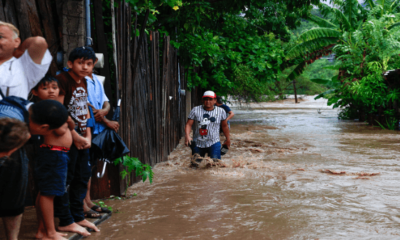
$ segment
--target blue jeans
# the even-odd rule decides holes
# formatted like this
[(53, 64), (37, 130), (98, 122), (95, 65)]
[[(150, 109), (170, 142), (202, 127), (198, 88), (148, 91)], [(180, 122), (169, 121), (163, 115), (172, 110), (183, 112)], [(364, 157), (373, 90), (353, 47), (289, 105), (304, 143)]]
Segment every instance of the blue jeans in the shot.
[(83, 201), (86, 196), (87, 190), (87, 184), (91, 176), (90, 158), (88, 149), (82, 150), (78, 150), (73, 144), (69, 152), (69, 156), (70, 160), (68, 166), (67, 180), (66, 185), (69, 186), (69, 194), (67, 191), (63, 196), (54, 198), (54, 210), (55, 216), (59, 218), (60, 220), (59, 226), (67, 226), (75, 222), (79, 222), (85, 219), (83, 211)]
[(221, 159), (221, 144), (222, 143), (218, 142), (207, 148), (200, 148), (196, 146), (195, 145), (192, 149), (192, 155), (196, 154), (196, 153), (200, 155), (202, 157), (204, 157), (206, 153), (207, 153), (210, 158), (217, 159)]

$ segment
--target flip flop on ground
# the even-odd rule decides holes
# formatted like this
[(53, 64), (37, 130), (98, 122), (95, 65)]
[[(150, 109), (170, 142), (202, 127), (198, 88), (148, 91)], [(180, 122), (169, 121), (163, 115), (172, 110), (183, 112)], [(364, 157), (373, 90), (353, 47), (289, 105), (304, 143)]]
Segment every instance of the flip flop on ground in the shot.
[[(111, 213), (111, 212), (108, 208), (104, 207), (100, 207), (100, 206), (95, 205), (91, 207), (91, 209), (99, 213)], [(100, 208), (100, 212), (99, 210)]]
[(89, 210), (89, 211), (84, 212), (84, 217), (87, 218), (101, 218), (101, 214), (98, 212), (93, 210)]

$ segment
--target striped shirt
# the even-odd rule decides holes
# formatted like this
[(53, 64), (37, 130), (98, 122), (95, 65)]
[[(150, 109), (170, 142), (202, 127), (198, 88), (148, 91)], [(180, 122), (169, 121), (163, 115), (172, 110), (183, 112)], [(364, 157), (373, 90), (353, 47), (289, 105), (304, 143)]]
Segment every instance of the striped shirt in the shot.
[[(214, 107), (214, 109), (210, 111), (204, 110), (203, 106), (198, 106), (193, 108), (188, 117), (188, 119), (192, 119), (198, 123), (196, 128), (194, 132), (194, 140), (197, 147), (202, 148), (207, 148), (220, 141), (219, 133), (220, 133), (221, 122), (227, 118), (226, 113), (224, 109), (218, 107)], [(200, 128), (207, 129), (207, 135), (201, 136), (200, 132)]]

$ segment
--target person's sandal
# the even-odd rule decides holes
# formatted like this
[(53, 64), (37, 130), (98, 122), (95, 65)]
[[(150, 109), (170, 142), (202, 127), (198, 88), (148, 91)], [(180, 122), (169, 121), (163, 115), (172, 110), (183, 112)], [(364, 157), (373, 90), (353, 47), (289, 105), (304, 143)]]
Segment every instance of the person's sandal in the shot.
[[(111, 213), (111, 212), (108, 208), (104, 207), (99, 207), (101, 206), (93, 205), (95, 206), (91, 207), (92, 210), (98, 213)], [(101, 209), (101, 211), (97, 211), (97, 209)]]
[(84, 217), (87, 218), (100, 218), (102, 217), (100, 213), (96, 211), (92, 210), (90, 210), (85, 212), (84, 213)]

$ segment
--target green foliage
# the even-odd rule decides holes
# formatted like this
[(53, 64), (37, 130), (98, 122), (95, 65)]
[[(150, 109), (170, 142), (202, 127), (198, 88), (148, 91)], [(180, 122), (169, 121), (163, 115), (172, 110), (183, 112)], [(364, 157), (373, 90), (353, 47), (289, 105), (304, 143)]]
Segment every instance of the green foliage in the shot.
[(113, 209), (111, 206), (107, 206), (104, 202), (105, 201), (99, 201), (96, 203), (97, 202), (93, 202), (94, 204), (101, 207), (102, 209), (103, 207), (108, 208), (112, 213)]
[[(278, 80), (282, 65), (285, 60), (285, 50), (284, 45), (290, 38), (291, 30), (299, 26), (302, 18), (306, 18), (312, 9), (311, 4), (318, 4), (320, 0), (299, 0), (295, 1), (289, 0), (276, 1), (268, 0), (220, 0), (216, 1), (200, 0), (189, 0), (185, 1), (173, 0), (126, 0), (131, 4), (133, 11), (138, 14), (138, 29), (142, 25), (146, 9), (151, 11), (146, 26), (146, 31), (155, 30), (171, 36), (171, 44), (179, 50), (180, 63), (186, 68), (187, 81), (190, 88), (198, 86), (216, 91), (220, 95), (234, 94), (244, 89), (243, 81), (237, 81), (237, 75), (245, 66), (251, 73), (247, 80), (251, 79), (254, 83), (246, 83), (246, 87), (272, 84)], [(104, 0), (105, 13), (109, 11), (110, 0)], [(109, 15), (104, 18), (107, 26), (111, 25)], [(249, 98), (254, 99), (261, 94), (257, 93)], [(262, 94), (270, 94), (269, 89), (265, 87), (266, 92)], [(116, 5), (120, 4), (120, 0), (116, 0)]]
[(264, 83), (256, 80), (254, 71), (247, 65), (241, 64), (234, 69), (233, 78), (233, 83), (237, 86), (233, 89), (232, 96), (236, 99), (240, 101), (247, 101), (245, 102), (254, 101), (265, 101), (266, 99), (265, 95), (271, 96), (269, 87), (268, 83)]
[[(381, 116), (383, 109), (386, 120), (384, 123), (376, 121), (380, 126), (390, 129), (397, 127), (398, 117), (392, 111), (392, 105), (400, 99), (400, 90), (389, 86), (382, 75), (386, 70), (398, 68), (400, 61), (399, 57), (400, 51), (400, 15), (397, 8), (399, 1), (367, 1), (369, 8), (365, 9), (355, 0), (349, 1), (333, 1), (337, 6), (333, 8), (320, 4), (322, 14), (334, 14), (335, 18), (332, 23), (338, 26), (337, 33), (337, 41), (332, 49), (336, 56), (336, 64), (328, 68), (340, 70), (339, 75), (331, 78), (314, 77), (311, 81), (334, 88), (321, 94), (317, 98), (324, 97), (328, 99), (328, 104), (334, 107), (342, 107), (343, 109), (339, 117), (346, 118), (359, 117), (363, 113)], [(326, 22), (320, 21), (314, 21), (325, 28), (316, 28), (308, 34), (303, 33), (299, 38), (295, 39), (296, 43), (306, 43), (310, 41), (319, 41), (322, 46), (330, 44), (325, 41), (326, 34)], [(301, 55), (318, 49), (318, 44), (314, 49), (300, 44), (292, 48), (289, 52), (289, 57), (297, 57)], [(318, 35), (314, 32), (321, 33)]]
[(247, 79), (246, 86), (250, 86), (248, 80), (256, 81), (251, 86), (257, 86), (263, 83), (276, 81), (277, 75), (280, 71), (280, 66), (284, 60), (284, 52), (281, 41), (276, 39), (272, 33), (259, 36), (253, 32), (245, 32), (249, 25), (243, 18), (232, 15), (223, 17), (226, 21), (222, 29), (224, 36), (220, 36), (206, 29), (199, 34), (183, 34), (179, 42), (187, 47), (181, 51), (182, 56), (191, 63), (188, 67), (189, 70), (193, 69), (192, 65), (200, 66), (202, 70), (198, 73), (189, 71), (188, 81), (189, 87), (194, 86), (199, 86), (216, 91), (218, 95), (234, 94), (240, 92), (243, 86), (244, 81), (233, 81), (245, 65), (250, 75)]
[[(129, 177), (131, 172), (134, 172), (137, 177), (142, 177), (143, 182), (145, 182), (148, 178), (150, 183), (151, 184), (153, 180), (154, 174), (150, 165), (141, 163), (139, 159), (127, 155), (123, 157), (115, 159), (114, 162), (115, 165), (121, 164), (127, 168), (123, 170), (120, 173), (122, 179), (128, 178), (128, 183), (130, 182)], [(125, 190), (125, 194), (126, 196), (126, 192)]]

